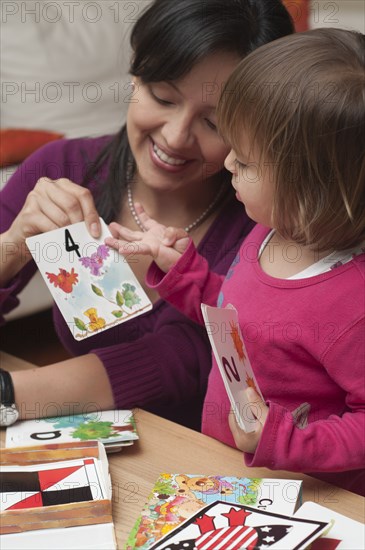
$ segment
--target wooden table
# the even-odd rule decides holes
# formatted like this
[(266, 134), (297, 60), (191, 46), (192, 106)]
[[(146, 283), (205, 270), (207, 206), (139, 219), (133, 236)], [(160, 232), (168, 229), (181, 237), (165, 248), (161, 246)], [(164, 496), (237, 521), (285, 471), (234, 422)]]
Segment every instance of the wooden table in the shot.
[[(119, 453), (108, 455), (113, 488), (113, 514), (119, 549), (122, 549), (129, 533), (146, 501), (156, 479), (161, 472), (180, 473), (229, 475), (245, 477), (265, 477), (303, 480), (303, 501), (310, 500), (364, 523), (365, 515), (365, 499), (352, 493), (317, 480), (308, 476), (281, 471), (272, 471), (262, 468), (248, 468), (244, 466), (242, 453), (206, 436), (141, 410), (134, 410), (140, 440), (131, 447), (126, 447)], [(33, 367), (33, 365), (0, 352), (0, 366), (9, 370)], [(2, 430), (2, 444), (4, 440), (4, 430)]]

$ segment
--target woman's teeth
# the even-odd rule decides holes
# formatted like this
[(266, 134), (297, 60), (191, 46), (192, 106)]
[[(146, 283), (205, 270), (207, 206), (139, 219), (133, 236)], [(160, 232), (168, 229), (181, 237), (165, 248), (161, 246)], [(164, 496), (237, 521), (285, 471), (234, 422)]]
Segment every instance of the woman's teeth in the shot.
[(186, 163), (187, 161), (185, 160), (177, 159), (169, 156), (160, 149), (158, 148), (156, 144), (153, 144), (153, 149), (155, 153), (159, 158), (159, 159), (168, 164), (173, 165), (182, 165)]

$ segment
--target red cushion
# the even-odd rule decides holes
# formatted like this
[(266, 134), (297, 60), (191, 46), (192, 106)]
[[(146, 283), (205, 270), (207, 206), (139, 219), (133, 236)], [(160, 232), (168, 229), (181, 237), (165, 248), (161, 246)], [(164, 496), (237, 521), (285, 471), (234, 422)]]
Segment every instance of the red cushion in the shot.
[(283, 0), (283, 2), (292, 17), (296, 32), (300, 32), (308, 30), (309, 22), (309, 0)]
[(62, 138), (63, 134), (42, 130), (20, 129), (0, 129), (0, 167), (3, 167), (20, 163), (33, 152), (46, 143)]

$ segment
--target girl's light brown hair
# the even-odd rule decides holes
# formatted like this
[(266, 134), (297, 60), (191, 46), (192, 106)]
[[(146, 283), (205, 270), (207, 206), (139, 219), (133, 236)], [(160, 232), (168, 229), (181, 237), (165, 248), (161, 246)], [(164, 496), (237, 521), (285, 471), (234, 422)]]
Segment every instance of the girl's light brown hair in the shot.
[(261, 47), (242, 60), (227, 82), (218, 107), (218, 122), (220, 131), (236, 152), (240, 152), (241, 137), (244, 131), (261, 153), (260, 169), (272, 169), (274, 186), (273, 225), (281, 235), (298, 243), (315, 247), (319, 250), (342, 250), (360, 244), (365, 239), (365, 36), (359, 33), (337, 29), (320, 29), (285, 37)]

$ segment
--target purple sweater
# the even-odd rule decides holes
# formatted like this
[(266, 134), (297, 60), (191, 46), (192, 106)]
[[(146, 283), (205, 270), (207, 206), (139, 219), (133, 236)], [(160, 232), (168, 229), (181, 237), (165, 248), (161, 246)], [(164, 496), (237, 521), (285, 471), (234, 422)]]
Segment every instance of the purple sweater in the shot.
[[(80, 342), (74, 340), (57, 307), (53, 307), (55, 328), (63, 344), (73, 355), (96, 354), (104, 365), (111, 383), (116, 407), (123, 408), (140, 407), (195, 428), (200, 429), (201, 409), (211, 366), (210, 346), (204, 329), (191, 321), (177, 310), (161, 299), (155, 303), (153, 309), (145, 314)], [(0, 196), (0, 222), (1, 232), (6, 231), (22, 207), (27, 195), (42, 175), (54, 179), (65, 177), (81, 185), (87, 164), (92, 161), (111, 137), (107, 136), (102, 138), (63, 140), (46, 145), (27, 159), (8, 182)], [(242, 240), (252, 226), (252, 222), (243, 216), (240, 204), (232, 196), (200, 244), (199, 251), (207, 260), (211, 268), (222, 274), (226, 273)], [(16, 307), (18, 303), (17, 295), (37, 270), (34, 262), (30, 262), (6, 288), (0, 290), (0, 312), (5, 313)], [(105, 177), (106, 171), (106, 166), (97, 178), (100, 183)], [(97, 182), (91, 182), (89, 188), (94, 194), (97, 188)]]
[[(345, 264), (315, 277), (293, 280), (273, 278), (262, 271), (257, 256), (259, 248), (268, 232), (267, 228), (257, 225), (246, 239), (225, 278), (211, 272), (208, 265), (197, 253), (192, 243), (171, 271), (165, 275), (153, 263), (148, 273), (147, 283), (196, 322), (203, 323), (200, 307), (201, 302), (224, 307), (230, 303), (236, 307), (249, 358), (260, 388), (269, 405), (269, 413), (255, 454), (245, 454), (246, 465), (312, 473), (316, 476), (364, 495), (365, 491), (365, 293), (365, 253)], [(229, 401), (215, 358), (210, 375), (203, 414), (202, 432), (233, 446), (233, 438), (228, 425)], [(302, 429), (292, 414), (302, 403), (309, 403), (308, 425)]]

